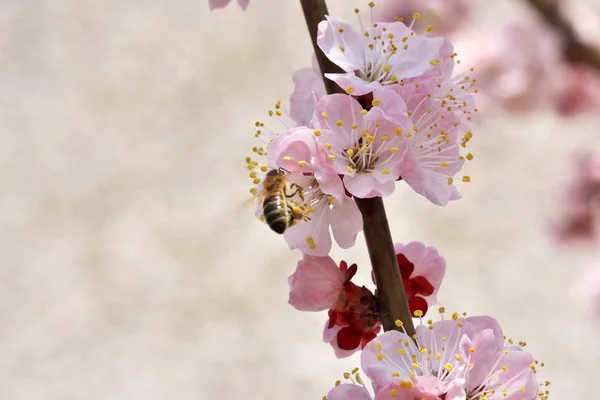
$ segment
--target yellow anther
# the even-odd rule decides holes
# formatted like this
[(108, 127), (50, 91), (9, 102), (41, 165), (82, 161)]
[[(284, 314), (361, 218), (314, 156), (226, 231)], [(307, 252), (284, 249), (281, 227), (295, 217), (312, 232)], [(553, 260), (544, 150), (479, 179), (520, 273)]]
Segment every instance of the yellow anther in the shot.
[(405, 389), (409, 389), (409, 390), (413, 388), (412, 382), (410, 381), (400, 381), (400, 386)]
[(430, 25), (426, 28), (426, 32), (431, 32), (432, 30), (432, 25)]
[(341, 383), (341, 381), (340, 380), (336, 380), (335, 385), (336, 387), (340, 385)]
[(392, 377), (400, 377), (400, 376), (399, 372), (393, 372), (392, 375)]
[(291, 159), (291, 157), (287, 156), (285, 156), (281, 158), (285, 161), (290, 161)]
[(333, 154), (329, 154), (328, 157), (330, 160), (334, 160), (336, 156)]
[(345, 379), (349, 379), (351, 375), (350, 373), (346, 372), (344, 372), (343, 375)]
[(255, 171), (251, 171), (249, 175), (249, 177), (253, 179), (257, 177), (257, 172)]
[(304, 160), (300, 160), (299, 162), (298, 160), (298, 165), (299, 167), (303, 167), (306, 163), (306, 161)]
[(462, 322), (458, 322), (457, 324), (460, 328), (461, 326), (462, 328), (463, 324)]
[(321, 131), (317, 129), (318, 130), (314, 130), (314, 135), (318, 137), (321, 136), (322, 132)]
[(395, 324), (397, 327), (401, 327), (403, 326), (403, 322), (397, 319), (396, 321), (395, 319)]
[(375, 139), (373, 135), (366, 135), (366, 137), (365, 138), (367, 143), (373, 143), (374, 139)]
[(262, 181), (258, 178), (257, 178), (253, 180), (253, 183), (257, 185), (258, 184)]
[(357, 368), (356, 366), (351, 372), (352, 374), (356, 374), (359, 370), (358, 366)]
[(256, 196), (257, 194), (257, 190), (256, 188), (252, 188), (251, 187), (250, 192), (253, 196)]
[(346, 152), (347, 154), (351, 159), (354, 155), (354, 151), (351, 149), (347, 149)]
[(392, 147), (390, 150), (391, 153), (393, 154), (399, 150), (399, 148), (397, 147)]
[(402, 129), (401, 127), (397, 127), (395, 132), (397, 136), (403, 135), (402, 134)]
[(405, 349), (401, 348), (399, 349), (397, 350), (399, 351), (397, 351), (399, 355), (403, 355), (402, 356), (406, 354), (406, 353)]
[(441, 356), (441, 352), (440, 354), (439, 352), (435, 354), (437, 355), (435, 356), (436, 360), (440, 360)]
[(352, 166), (348, 165), (347, 167), (347, 171), (350, 173), (353, 173), (354, 172), (354, 168)]
[[(390, 65), (389, 64), (385, 64), (383, 67), (384, 72), (387, 72), (385, 73), (389, 72), (390, 68)], [(390, 35), (394, 36), (391, 34), (390, 34)]]
[(282, 113), (278, 108), (275, 112), (276, 115), (278, 116), (282, 116)]
[(331, 150), (331, 146), (332, 147), (330, 143), (328, 141), (327, 143), (326, 141), (325, 146), (328, 150)]
[(448, 179), (448, 183), (449, 185), (453, 184), (454, 181), (452, 177), (449, 177)]
[(440, 162), (440, 166), (443, 167), (448, 167), (448, 163), (446, 162)]
[(343, 28), (339, 28), (338, 31), (338, 32), (343, 33), (344, 31), (344, 29)]
[(262, 165), (261, 164), (260, 169), (263, 172), (267, 172), (268, 170), (268, 166), (264, 165)]
[(382, 350), (382, 347), (380, 343), (376, 343), (375, 346), (377, 350)]
[(463, 176), (462, 179), (463, 182), (470, 182), (471, 180), (472, 179), (468, 176)]
[(365, 109), (362, 109), (361, 112), (362, 115), (365, 115), (369, 112)]
[(341, 52), (345, 52), (345, 47), (343, 45), (339, 45), (339, 48)]
[(326, 112), (322, 112), (321, 116), (322, 115), (325, 119), (328, 119), (328, 114)]
[(423, 315), (423, 311), (421, 310), (415, 310), (414, 312), (414, 316), (418, 317), (422, 317)]
[(445, 369), (450, 372), (451, 370), (452, 372), (453, 368), (452, 364), (448, 363), (447, 362), (444, 366), (444, 370)]
[(380, 173), (387, 175), (389, 175), (391, 173), (389, 169), (384, 169), (380, 171), (382, 172)]
[(392, 389), (390, 392), (390, 395), (394, 397), (395, 396), (397, 396), (398, 392), (396, 389)]
[(372, 105), (375, 106), (379, 106), (381, 103), (382, 102), (378, 99), (374, 99), (372, 102)]
[(420, 19), (421, 17), (422, 16), (418, 13), (414, 13), (413, 15), (413, 19)]
[(470, 347), (469, 350), (470, 353), (475, 353), (476, 349), (472, 347)]
[(441, 61), (441, 59), (440, 58), (436, 58), (432, 60), (431, 59), (430, 64), (435, 66), (439, 64)]
[(456, 361), (460, 361), (460, 356), (457, 354), (455, 354), (454, 357)]
[(506, 366), (502, 366), (501, 368), (503, 371), (507, 371), (508, 368)]
[(338, 120), (337, 122), (336, 120), (336, 125), (339, 127), (343, 126), (343, 122), (342, 120)]
[(382, 361), (384, 357), (383, 353), (379, 352), (378, 354), (377, 352), (376, 358), (380, 361)]
[(452, 314), (452, 318), (453, 320), (457, 320), (459, 316), (459, 314), (455, 312), (455, 313)]

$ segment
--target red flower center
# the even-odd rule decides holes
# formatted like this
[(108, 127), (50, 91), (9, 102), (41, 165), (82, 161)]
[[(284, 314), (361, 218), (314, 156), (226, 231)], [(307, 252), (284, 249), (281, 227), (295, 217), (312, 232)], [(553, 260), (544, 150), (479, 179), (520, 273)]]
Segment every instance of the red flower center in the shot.
[(423, 276), (419, 276), (411, 277), (411, 276), (415, 269), (414, 264), (409, 261), (403, 254), (397, 254), (397, 258), (404, 287), (409, 304), (410, 310), (413, 315), (416, 310), (421, 310), (424, 316), (428, 309), (427, 301), (423, 298), (433, 294), (434, 288), (432, 284)]

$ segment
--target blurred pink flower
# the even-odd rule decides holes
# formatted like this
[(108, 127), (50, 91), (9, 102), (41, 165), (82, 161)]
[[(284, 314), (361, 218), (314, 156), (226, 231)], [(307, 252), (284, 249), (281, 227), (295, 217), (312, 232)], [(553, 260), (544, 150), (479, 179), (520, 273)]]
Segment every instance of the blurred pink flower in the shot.
[(411, 21), (415, 13), (420, 13), (420, 20), (417, 22), (426, 26), (431, 25), (434, 33), (443, 35), (448, 34), (458, 29), (463, 25), (468, 22), (471, 8), (469, 2), (465, 0), (429, 0), (425, 1), (421, 0), (379, 0), (374, 10), (375, 17), (378, 21), (385, 22), (391, 22), (401, 18), (404, 21)]
[[(536, 377), (535, 359), (519, 347), (504, 343), (503, 333), (497, 321), (490, 317), (479, 317), (459, 318), (456, 313), (450, 320), (444, 320), (417, 326), (415, 341), (405, 333), (388, 331), (372, 340), (364, 347), (361, 357), (362, 370), (371, 381), (377, 399), (399, 398), (404, 399), (432, 399), (459, 400), (484, 398), (488, 399), (533, 400), (539, 395)], [(357, 399), (369, 399), (362, 390), (349, 388), (352, 385), (365, 388), (361, 378), (353, 378), (348, 374), (344, 377), (352, 381), (343, 389), (332, 389), (333, 394), (350, 393)]]
[(323, 311), (329, 309), (343, 308), (346, 303), (346, 298), (344, 288), (344, 284), (346, 281), (346, 275), (329, 256), (325, 257), (320, 257), (310, 256), (305, 254), (302, 260), (298, 262), (296, 270), (293, 275), (288, 278), (290, 290), (288, 303), (300, 311)]
[(268, 145), (267, 168), (283, 168), (288, 171), (287, 177), (290, 184), (295, 183), (302, 187), (304, 192), (304, 200), (298, 194), (288, 201), (302, 208), (309, 220), (298, 222), (285, 231), (284, 236), (291, 249), (298, 249), (307, 254), (317, 256), (325, 256), (329, 253), (332, 244), (329, 226), (340, 248), (348, 248), (353, 246), (357, 235), (362, 229), (362, 217), (353, 199), (347, 197), (342, 181), (335, 170), (329, 166), (326, 151), (316, 141), (315, 130), (300, 126), (280, 134)]
[[(322, 133), (318, 140), (327, 147), (328, 156), (337, 173), (343, 176), (344, 185), (350, 194), (359, 198), (382, 197), (390, 195), (394, 190), (395, 182), (400, 176), (399, 164), (406, 149), (405, 142), (401, 134), (409, 125), (409, 120), (404, 103), (396, 93), (390, 91), (388, 99), (381, 99), (381, 105), (366, 112), (357, 100), (350, 96), (339, 94), (325, 96), (318, 100), (315, 115), (315, 125)], [(395, 118), (391, 118), (386, 115), (387, 110), (393, 110)]]
[(432, 247), (426, 247), (423, 243), (414, 241), (404, 245), (398, 242), (394, 245), (406, 295), (410, 306), (410, 310), (413, 315), (416, 310), (421, 310), (424, 316), (428, 310), (428, 307), (437, 303), (437, 294), (445, 274), (446, 266), (444, 258), (440, 256), (436, 249)]
[(566, 197), (566, 202), (561, 219), (554, 227), (555, 234), (558, 240), (564, 242), (569, 242), (574, 240), (593, 241), (597, 239), (597, 226), (598, 216), (600, 209), (600, 154), (592, 153), (583, 153), (577, 156), (577, 171), (572, 181), (567, 188)]
[(346, 73), (336, 74), (329, 73), (324, 75), (335, 82), (348, 93), (355, 95), (363, 95), (383, 86), (392, 85), (398, 85), (401, 80), (418, 76), (431, 69), (443, 44), (443, 38), (428, 37), (417, 35), (402, 22), (384, 23), (367, 23), (365, 32), (356, 32), (351, 25), (340, 19), (327, 16), (327, 20), (319, 23), (317, 41), (319, 46), (330, 60), (343, 69)]
[[(217, 9), (226, 7), (231, 1), (232, 0), (209, 0), (209, 6), (211, 11)], [(237, 0), (239, 6), (244, 10), (248, 7), (249, 0)]]
[(595, 72), (584, 66), (572, 65), (566, 65), (563, 69), (563, 73), (564, 89), (558, 94), (555, 105), (556, 111), (561, 115), (567, 117), (590, 111), (596, 111), (600, 110), (600, 76)]
[(480, 108), (500, 108), (517, 112), (527, 112), (537, 108), (553, 106), (564, 87), (561, 64), (562, 56), (560, 39), (550, 28), (535, 19), (529, 13), (520, 17), (512, 18), (504, 25), (485, 36), (476, 38), (465, 44), (460, 55), (461, 61), (474, 67), (478, 85), (484, 97), (485, 103)]
[(311, 126), (310, 124), (313, 117), (315, 106), (318, 99), (326, 94), (325, 87), (323, 81), (323, 76), (320, 72), (316, 57), (313, 57), (313, 64), (312, 68), (305, 68), (298, 70), (293, 73), (292, 79), (295, 85), (294, 90), (290, 97), (290, 116), (298, 125)]

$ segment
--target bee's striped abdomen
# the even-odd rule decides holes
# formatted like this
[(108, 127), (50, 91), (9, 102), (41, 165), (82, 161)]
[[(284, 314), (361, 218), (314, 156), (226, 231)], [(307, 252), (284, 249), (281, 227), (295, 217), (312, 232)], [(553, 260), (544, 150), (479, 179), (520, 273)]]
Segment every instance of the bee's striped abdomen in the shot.
[(279, 193), (271, 194), (263, 200), (263, 213), (266, 222), (271, 229), (277, 233), (283, 234), (289, 225), (290, 219), (284, 198), (283, 192)]

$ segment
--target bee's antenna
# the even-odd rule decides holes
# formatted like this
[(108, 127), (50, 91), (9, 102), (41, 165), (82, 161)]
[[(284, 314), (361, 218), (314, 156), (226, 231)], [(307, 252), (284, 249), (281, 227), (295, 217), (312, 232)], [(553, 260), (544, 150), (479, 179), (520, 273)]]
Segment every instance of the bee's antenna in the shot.
[(291, 172), (282, 167), (279, 167), (279, 170), (282, 171), (287, 172), (285, 173), (289, 173)]

